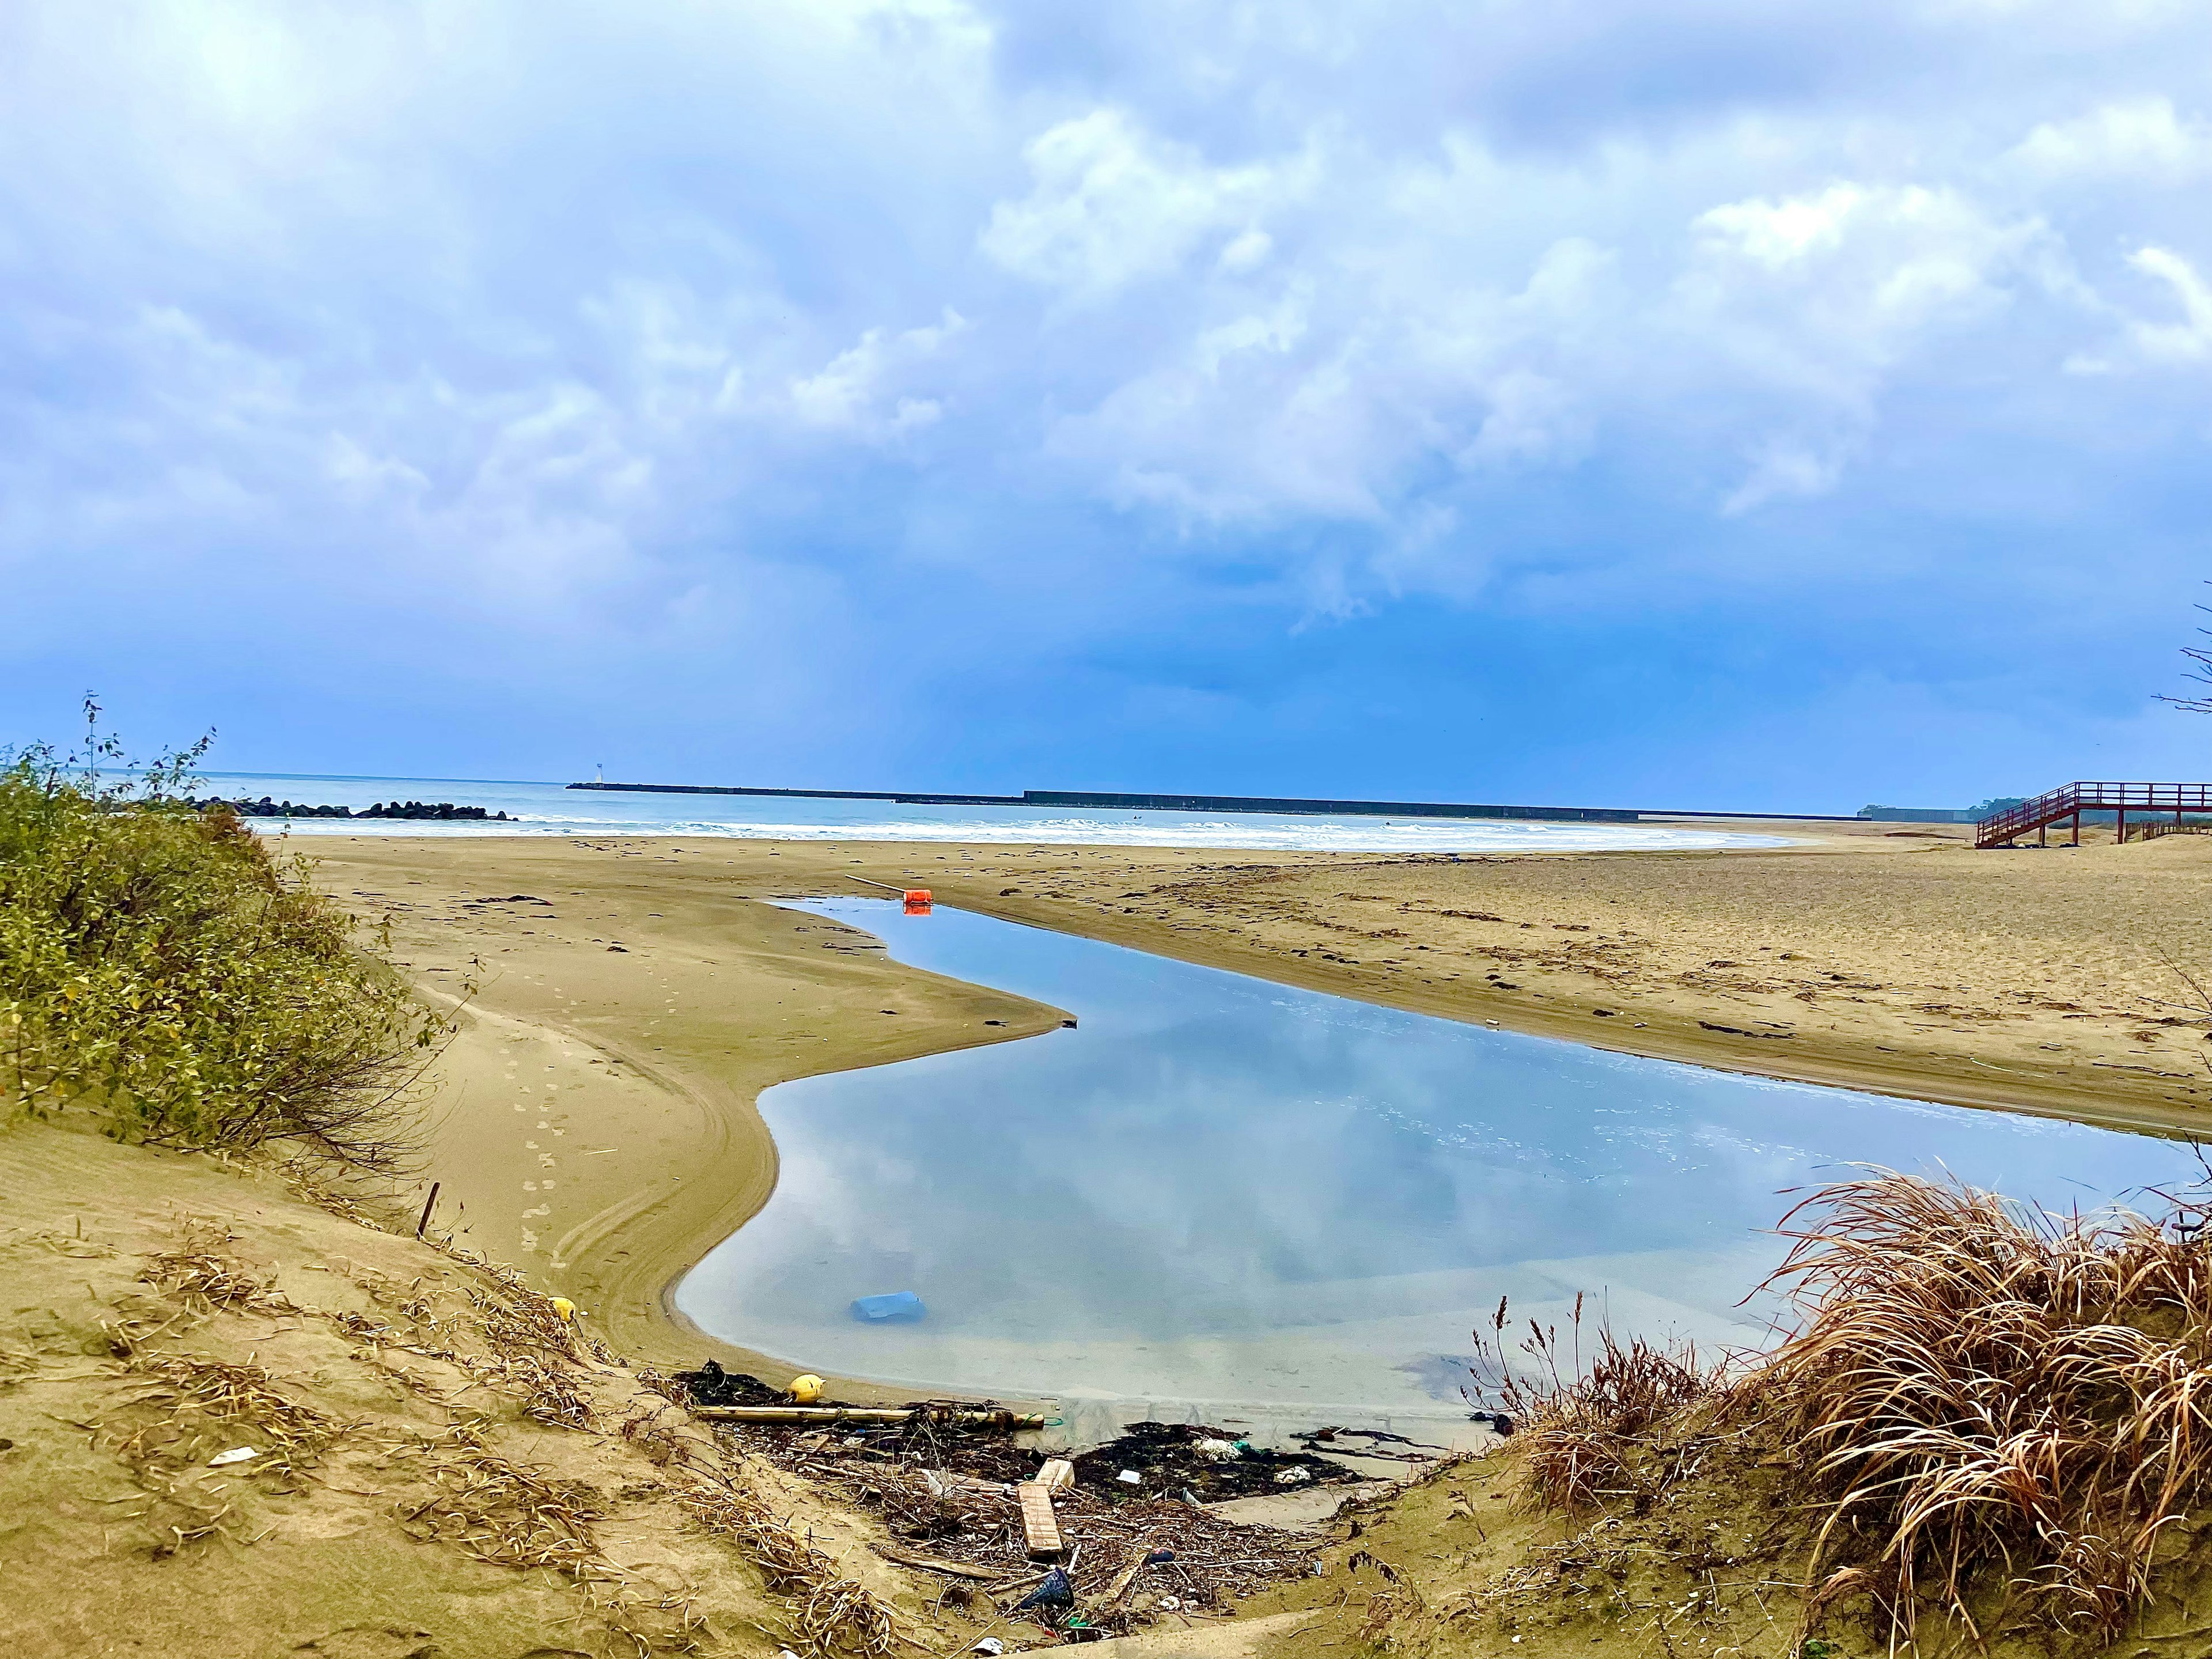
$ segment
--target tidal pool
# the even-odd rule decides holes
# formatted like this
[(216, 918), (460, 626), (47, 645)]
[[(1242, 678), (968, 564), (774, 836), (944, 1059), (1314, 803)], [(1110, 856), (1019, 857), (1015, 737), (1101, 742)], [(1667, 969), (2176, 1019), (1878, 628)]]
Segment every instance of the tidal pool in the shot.
[[(1078, 1030), (776, 1086), (760, 1099), (781, 1156), (779, 1187), (761, 1214), (708, 1256), (678, 1288), (679, 1306), (711, 1333), (826, 1371), (907, 1383), (1186, 1413), (1408, 1423), (1457, 1417), (1474, 1330), (1508, 1297), (1514, 1323), (1565, 1322), (1580, 1292), (1589, 1323), (1715, 1345), (1762, 1341), (1772, 1309), (1744, 1300), (1784, 1251), (1772, 1229), (1799, 1191), (1873, 1165), (1956, 1176), (2052, 1208), (2093, 1208), (2197, 1177), (2189, 1145), (2059, 1122), (1741, 1077), (1389, 1010), (951, 909), (908, 918), (890, 901), (823, 900), (793, 907), (795, 927), (863, 927), (913, 966), (1020, 993), (1076, 1016)], [(905, 1290), (922, 1299), (921, 1321), (868, 1326), (850, 1313), (855, 1297)]]

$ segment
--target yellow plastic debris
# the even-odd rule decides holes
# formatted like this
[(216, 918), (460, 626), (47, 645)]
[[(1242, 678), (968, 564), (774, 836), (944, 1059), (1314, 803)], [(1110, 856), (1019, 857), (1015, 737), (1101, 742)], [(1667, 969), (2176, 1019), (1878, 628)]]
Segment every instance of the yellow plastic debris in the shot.
[(826, 1385), (821, 1377), (810, 1373), (801, 1375), (794, 1378), (790, 1386), (790, 1391), (794, 1401), (799, 1404), (812, 1404), (821, 1400), (826, 1390)]
[(555, 1297), (550, 1301), (553, 1310), (565, 1322), (573, 1322), (576, 1311), (575, 1304), (570, 1299), (563, 1297)]

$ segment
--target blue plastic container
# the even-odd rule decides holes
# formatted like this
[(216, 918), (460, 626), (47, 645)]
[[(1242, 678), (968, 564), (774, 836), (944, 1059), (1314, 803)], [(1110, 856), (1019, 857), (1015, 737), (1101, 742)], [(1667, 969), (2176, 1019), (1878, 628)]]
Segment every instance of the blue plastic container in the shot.
[(874, 1323), (919, 1321), (924, 1317), (926, 1310), (920, 1297), (910, 1291), (858, 1297), (850, 1305), (854, 1318), (863, 1322)]

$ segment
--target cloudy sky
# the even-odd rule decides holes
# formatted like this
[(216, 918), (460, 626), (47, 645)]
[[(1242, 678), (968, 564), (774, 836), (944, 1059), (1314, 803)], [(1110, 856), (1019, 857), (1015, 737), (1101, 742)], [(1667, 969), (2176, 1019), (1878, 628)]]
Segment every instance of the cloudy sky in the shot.
[(88, 687), (141, 744), (219, 728), (216, 764), (243, 769), (563, 779), (577, 775), (846, 786), (1161, 787), (1820, 811), (2030, 792), (2071, 777), (2212, 776), (2212, 721), (2166, 709), (2212, 565), (2212, 11), (2199, 0), (1500, 0), (964, 5), (959, 0), (269, 4), (10, 0), (0, 28), (0, 742), (59, 732)]

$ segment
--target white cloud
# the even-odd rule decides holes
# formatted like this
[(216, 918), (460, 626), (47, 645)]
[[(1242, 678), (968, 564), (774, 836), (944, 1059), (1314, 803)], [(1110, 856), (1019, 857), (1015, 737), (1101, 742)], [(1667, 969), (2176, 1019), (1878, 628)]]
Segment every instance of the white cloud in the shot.
[(2139, 180), (2161, 184), (2182, 183), (2212, 171), (2212, 125), (2179, 118), (2169, 97), (2154, 94), (2108, 104), (2065, 121), (2039, 123), (2012, 152), (2009, 159), (2031, 172), (2059, 179), (2081, 179), (2097, 181)]
[[(2139, 372), (2212, 354), (2202, 213), (2176, 182), (2206, 177), (2208, 130), (2185, 67), (2212, 48), (2207, 15), (2024, 5), (2003, 18), (1887, 0), (1836, 15), (1742, 0), (1580, 0), (1541, 6), (1162, 4), (1142, 0), (1079, 16), (947, 0), (769, 0), (748, 8), (487, 4), (431, 18), (226, 0), (180, 13), (142, 3), (122, 29), (57, 0), (1, 9), (0, 324), (0, 557), (18, 569), (57, 540), (95, 557), (165, 524), (275, 568), (336, 528), (356, 547), (329, 579), (528, 593), (594, 615), (609, 592), (690, 592), (715, 558), (738, 564), (829, 490), (922, 490), (988, 517), (1018, 478), (1025, 510), (1087, 514), (1104, 501), (1199, 570), (1225, 544), (1348, 607), (1367, 579), (1445, 586), (1463, 532), (1600, 480), (1624, 523), (1681, 510), (1756, 522), (1758, 507), (1892, 488), (1861, 461), (1907, 453), (1934, 501), (2031, 440), (2048, 454), (2204, 426), (2200, 378)], [(1485, 529), (1490, 579), (1560, 555)], [(1642, 568), (1635, 529), (1594, 538), (1624, 571)]]
[(2188, 259), (2170, 249), (2153, 246), (2140, 249), (2128, 261), (2133, 268), (2170, 286), (2183, 310), (2181, 323), (2155, 324), (2136, 321), (2131, 331), (2136, 342), (2147, 356), (2161, 360), (2196, 361), (2212, 355), (2212, 289)]
[(1515, 368), (1504, 373), (1488, 389), (1489, 407), (1470, 443), (1460, 453), (1462, 464), (1475, 465), (1547, 461), (1587, 445), (1590, 427), (1571, 390), (1561, 382), (1530, 370)]
[(1223, 248), (1217, 263), (1221, 270), (1236, 275), (1243, 275), (1255, 270), (1266, 263), (1273, 249), (1273, 241), (1266, 232), (1255, 228), (1237, 235)]
[(1978, 330), (1996, 329), (2021, 301), (2065, 287), (2063, 265), (2039, 219), (1998, 216), (1958, 189), (1844, 181), (1792, 197), (1744, 198), (1697, 215), (1689, 262), (1675, 284), (1674, 325), (1679, 334), (1742, 375), (1747, 409), (1760, 408), (1749, 472), (1722, 498), (1723, 513), (1738, 516), (1774, 499), (1827, 495), (1841, 483), (1844, 457), (1879, 426), (1883, 399), (1899, 379)]
[(1724, 500), (1722, 511), (1728, 516), (1739, 516), (1776, 499), (1818, 497), (1834, 490), (1842, 475), (1844, 462), (1840, 453), (1818, 453), (1790, 440), (1776, 440), (1760, 447), (1745, 478)]
[[(1025, 199), (996, 204), (980, 240), (986, 254), (1014, 274), (1088, 298), (1101, 299), (1133, 283), (1169, 276), (1179, 269), (1203, 238), (1249, 221), (1298, 186), (1297, 166), (1210, 167), (1192, 148), (1164, 141), (1140, 126), (1127, 111), (1105, 107), (1059, 124), (1036, 138), (1024, 151), (1033, 185)], [(1240, 234), (1221, 257), (1225, 269), (1249, 269), (1264, 260), (1269, 244), (1266, 234), (1252, 227)]]
[(943, 416), (941, 399), (899, 390), (896, 382), (939, 355), (947, 342), (968, 330), (967, 320), (948, 307), (940, 324), (891, 334), (880, 328), (867, 329), (855, 345), (842, 353), (815, 374), (793, 379), (789, 386), (790, 405), (802, 426), (875, 439), (895, 437), (934, 424)]

